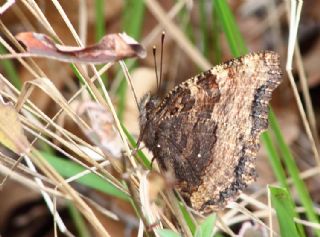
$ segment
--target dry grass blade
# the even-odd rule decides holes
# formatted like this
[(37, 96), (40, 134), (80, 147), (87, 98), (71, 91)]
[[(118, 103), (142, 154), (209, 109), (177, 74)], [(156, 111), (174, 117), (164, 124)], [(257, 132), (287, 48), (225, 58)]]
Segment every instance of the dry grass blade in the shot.
[(314, 223), (300, 219), (296, 218), (293, 220), (297, 223), (302, 224), (308, 227), (311, 227), (316, 229), (320, 229), (320, 224), (316, 223)]
[[(61, 185), (58, 185), (59, 187), (62, 186), (64, 191), (73, 198), (76, 204), (86, 217), (90, 220), (94, 220), (93, 225), (97, 230), (99, 232), (104, 234), (108, 236), (107, 232), (103, 228), (100, 223), (95, 217), (90, 208), (79, 198), (77, 193), (72, 190), (70, 186), (50, 167), (39, 155), (29, 157), (37, 164), (37, 166), (44, 172), (53, 180), (57, 180)], [(84, 122), (80, 119), (76, 117), (75, 113), (71, 110), (66, 102), (60, 94), (55, 88), (50, 81), (43, 78), (38, 79), (33, 81), (26, 85), (23, 89), (17, 104), (17, 108), (20, 109), (30, 94), (32, 90), (32, 86), (38, 86), (49, 94), (51, 93), (52, 97), (58, 104), (62, 105), (67, 112), (74, 120), (83, 124), (83, 126), (86, 126)]]
[(56, 182), (57, 187), (67, 194), (71, 197), (74, 204), (92, 225), (101, 236), (110, 236), (107, 231), (103, 226), (94, 213), (90, 207), (82, 200), (77, 192), (67, 183), (65, 181), (45, 160), (38, 152), (34, 151), (33, 150), (32, 157), (30, 154), (30, 157), (35, 164), (50, 178)]
[(2, 14), (7, 10), (13, 5), (14, 5), (15, 1), (16, 0), (9, 0), (7, 1), (3, 4), (0, 6), (0, 15)]
[[(0, 173), (5, 176), (9, 176), (12, 179), (19, 183), (28, 187), (32, 190), (38, 193), (40, 193), (40, 191), (43, 191), (57, 197), (60, 197), (68, 200), (69, 198), (70, 200), (70, 196), (66, 195), (63, 193), (59, 191), (55, 190), (51, 188), (43, 187), (39, 187), (39, 186), (36, 182), (25, 176), (18, 173), (7, 167), (2, 164), (0, 164)], [(2, 155), (0, 155), (1, 159), (2, 157)]]
[[(153, 63), (150, 59), (135, 61), (117, 61), (124, 58), (113, 55), (114, 49), (108, 56), (106, 65), (96, 67), (95, 55), (98, 51), (90, 51), (90, 59), (70, 61), (75, 51), (64, 51), (68, 45), (78, 45), (76, 51), (87, 57), (88, 50), (100, 48), (101, 44), (94, 44), (108, 31), (120, 32), (124, 30), (136, 38), (143, 36), (139, 41), (148, 46), (165, 30), (169, 40), (164, 46), (163, 69), (163, 86), (171, 87), (176, 79), (180, 81), (202, 69), (210, 69), (211, 62), (219, 63), (225, 59), (245, 54), (250, 49), (257, 51), (266, 48), (282, 53), (288, 49), (286, 69), (291, 85), (296, 101), (292, 102), (291, 89), (282, 83), (283, 94), (273, 96), (275, 110), (280, 117), (282, 111), (280, 98), (298, 106), (300, 115), (296, 116), (295, 108), (291, 110), (292, 124), (281, 124), (290, 130), (289, 134), (283, 133), (283, 142), (279, 137), (271, 115), (269, 119), (273, 132), (268, 133), (271, 146), (279, 148), (279, 158), (296, 156), (301, 157), (299, 152), (310, 146), (318, 166), (310, 168), (300, 166), (298, 158), (294, 171), (285, 159), (277, 164), (285, 173), (281, 176), (273, 163), (266, 179), (259, 166), (262, 159), (257, 160), (259, 177), (258, 182), (248, 188), (250, 195), (242, 194), (237, 202), (228, 205), (228, 209), (220, 212), (214, 229), (216, 236), (243, 236), (249, 222), (269, 236), (279, 236), (280, 230), (274, 223), (283, 219), (278, 216), (278, 210), (271, 201), (271, 195), (265, 184), (274, 182), (273, 174), (289, 189), (296, 189), (291, 198), (297, 203), (292, 209), (296, 215), (288, 218), (295, 226), (312, 231), (320, 237), (319, 224), (311, 214), (319, 215), (320, 211), (315, 205), (314, 185), (310, 188), (308, 184), (320, 174), (319, 141), (316, 127), (317, 111), (313, 109), (307, 82), (307, 73), (312, 79), (319, 75), (311, 75), (304, 60), (307, 54), (301, 40), (301, 56), (297, 38), (302, 0), (292, 0), (285, 2), (251, 1), (235, 3), (226, 0), (200, 1), (180, 0), (172, 3), (155, 0), (115, 1), (104, 7), (97, 2), (79, 0), (76, 5), (57, 0), (40, 2), (33, 0), (24, 0), (7, 9), (5, 14), (13, 15), (15, 22), (10, 22), (10, 17), (0, 20), (0, 39), (1, 61), (12, 63), (22, 81), (16, 89), (10, 74), (0, 68), (0, 97), (14, 105), (9, 112), (0, 103), (0, 142), (21, 157), (0, 150), (0, 175), (5, 177), (0, 185), (5, 190), (10, 185), (9, 178), (43, 196), (48, 206), (46, 213), (49, 217), (55, 217), (50, 230), (55, 237), (62, 232), (69, 237), (74, 235), (68, 231), (70, 221), (64, 216), (58, 216), (67, 208), (73, 208), (81, 219), (85, 219), (76, 231), (81, 232), (81, 227), (87, 227), (97, 236), (113, 236), (115, 226), (108, 221), (121, 225), (120, 229), (136, 231), (137, 236), (163, 236), (156, 230), (167, 229), (168, 233), (191, 237), (205, 237), (200, 231), (209, 218), (188, 207), (185, 193), (174, 193), (172, 189), (178, 183), (161, 174), (162, 184), (148, 180), (150, 164), (148, 153), (143, 151), (135, 152), (136, 145), (135, 136), (139, 134), (139, 112), (135, 105), (148, 86), (154, 73), (150, 73)], [(16, 29), (42, 33), (37, 35), (32, 34), (33, 38), (42, 38), (45, 46), (52, 46), (49, 51), (50, 64), (42, 57), (30, 58), (33, 52), (25, 50), (13, 35)], [(303, 95), (302, 102), (293, 76), (292, 63), (296, 63)], [(288, 47), (283, 26), (288, 23), (283, 18), (286, 9), (289, 13), (290, 28)], [(52, 58), (56, 61), (67, 56), (65, 61), (78, 64), (63, 64), (63, 70), (52, 63)], [(300, 116), (307, 135), (297, 142), (300, 126)], [(251, 85), (242, 84), (238, 88), (245, 92)], [(231, 194), (219, 192), (219, 200)], [(268, 157), (273, 158), (267, 143)], [(82, 106), (89, 101), (95, 106)], [(299, 147), (290, 153), (290, 147), (296, 148), (296, 142)], [(73, 216), (69, 218), (76, 223), (77, 217)], [(250, 101), (252, 94), (242, 101)], [(47, 102), (40, 106), (43, 97)], [(240, 171), (229, 169), (232, 174)], [(63, 76), (55, 72), (65, 71)], [(199, 133), (193, 131), (189, 137)], [(310, 195), (308, 203), (304, 197)], [(301, 35), (305, 26), (301, 25)], [(226, 116), (237, 120), (236, 116)], [(231, 144), (229, 137), (225, 143)], [(148, 69), (140, 70), (141, 65)], [(19, 126), (11, 125), (18, 121)], [(282, 145), (289, 140), (288, 146)]]
[[(45, 75), (42, 71), (32, 59), (29, 59), (32, 65), (31, 67), (23, 58), (22, 58), (18, 56), (18, 55), (10, 45), (1, 37), (0, 38), (0, 43), (5, 46), (5, 47), (13, 56), (13, 58), (17, 58), (17, 59), (32, 75), (36, 77), (40, 75), (45, 76)], [(16, 47), (22, 52), (24, 52), (24, 50), (23, 48), (18, 42), (15, 38), (5, 26), (1, 20), (0, 21), (0, 27), (1, 31), (5, 33), (5, 34)], [(0, 56), (1, 58), (2, 56), (2, 55)]]
[[(58, 104), (62, 107), (63, 111), (67, 113), (83, 130), (90, 129), (90, 127), (74, 112), (70, 106), (65, 100), (59, 91), (55, 87), (49, 79), (45, 78), (40, 78), (27, 83), (26, 83), (22, 89), (19, 99), (17, 102), (16, 107), (20, 110), (30, 94), (31, 94), (34, 87), (39, 87), (47, 94)], [(98, 169), (110, 179), (115, 185), (121, 189), (121, 185), (118, 180), (113, 177), (99, 164), (95, 161), (90, 158), (80, 149), (78, 144), (74, 141), (80, 141), (75, 136), (60, 128), (55, 124), (51, 120), (50, 124), (54, 125), (57, 130), (62, 132), (62, 134), (67, 135), (67, 137), (71, 136), (68, 140), (72, 143), (69, 144), (62, 140), (55, 134), (49, 131), (42, 131), (64, 144), (71, 149), (75, 151), (79, 151), (80, 153), (79, 155), (87, 162), (94, 165)], [(120, 170), (118, 163), (113, 163), (115, 169)], [(43, 114), (41, 117), (45, 117)]]
[[(160, 35), (163, 30), (162, 26), (161, 25), (157, 25), (146, 37), (145, 36), (141, 43), (146, 46), (148, 46)], [(173, 6), (167, 14), (166, 17), (167, 17), (172, 20), (181, 10), (187, 3), (190, 0), (180, 0)]]
[(288, 51), (286, 69), (292, 88), (299, 110), (300, 114), (302, 120), (307, 134), (311, 143), (315, 159), (319, 167), (320, 164), (320, 159), (318, 151), (317, 146), (313, 137), (311, 129), (304, 110), (294, 79), (292, 72), (292, 64), (294, 52), (296, 48), (295, 46), (296, 42), (297, 33), (300, 19), (301, 12), (303, 1), (301, 0), (291, 0), (290, 11), (290, 23), (290, 27), (288, 45)]
[[(28, 156), (26, 155), (29, 151), (29, 147), (30, 145), (27, 140), (23, 132), (22, 126), (18, 117), (18, 113), (15, 110), (12, 105), (8, 104), (0, 104), (0, 139), (1, 143), (14, 152), (21, 155), (24, 159), (29, 169), (35, 173), (38, 173), (35, 167)], [(52, 201), (48, 193), (43, 190), (45, 186), (40, 178), (34, 177), (35, 182), (39, 187), (42, 195), (51, 213), (53, 214), (54, 210)], [(56, 217), (56, 221), (59, 228), (62, 233), (66, 233), (66, 227), (61, 218), (57, 213)]]
[(190, 42), (178, 27), (168, 18), (166, 16), (165, 12), (156, 0), (146, 0), (145, 2), (149, 9), (157, 19), (164, 28), (176, 42), (179, 47), (181, 47), (193, 62), (197, 64), (201, 69), (206, 70), (212, 66)]
[(315, 141), (315, 144), (320, 144), (319, 141), (320, 143), (319, 137), (317, 131), (317, 127), (315, 113), (313, 109), (311, 98), (307, 82), (307, 76), (303, 65), (302, 58), (300, 50), (299, 45), (295, 45), (295, 58), (299, 75), (301, 88), (302, 90), (303, 96), (306, 106), (307, 113), (309, 124), (310, 122), (310, 128)]
[(273, 232), (274, 235), (278, 235), (273, 231), (275, 230), (269, 229), (269, 226), (268, 226), (261, 220), (257, 217), (256, 217), (254, 213), (251, 212), (245, 208), (241, 206), (236, 203), (231, 203), (232, 207), (237, 209), (246, 216), (250, 217), (250, 219), (255, 221), (261, 225), (265, 228), (270, 232)]

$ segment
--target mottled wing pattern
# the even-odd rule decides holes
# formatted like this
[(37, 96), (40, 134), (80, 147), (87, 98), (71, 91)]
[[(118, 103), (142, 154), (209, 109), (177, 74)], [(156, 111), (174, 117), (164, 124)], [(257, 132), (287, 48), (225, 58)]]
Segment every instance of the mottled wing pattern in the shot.
[(218, 86), (216, 82), (216, 75), (212, 74), (211, 71), (207, 71), (194, 78), (189, 79), (176, 87), (165, 97), (161, 103), (153, 112), (159, 122), (164, 119), (180, 113), (191, 112), (196, 113), (200, 116), (206, 118), (211, 118), (211, 114), (213, 109), (214, 103), (218, 101), (220, 96), (220, 92)]
[(162, 169), (172, 171), (174, 174), (177, 182), (176, 186), (189, 205), (192, 193), (197, 191), (198, 187), (202, 184), (203, 175), (205, 175), (205, 171), (211, 163), (213, 158), (212, 154), (216, 141), (216, 137), (215, 135), (217, 127), (216, 122), (210, 119), (204, 118), (192, 112), (184, 112), (177, 115), (174, 115), (162, 121), (159, 125), (159, 130), (155, 136), (155, 140), (157, 143), (157, 147), (153, 150), (155, 157), (159, 157), (158, 161), (160, 166)]
[[(192, 192), (196, 191), (202, 180), (205, 170), (210, 163), (212, 157), (211, 151), (215, 142), (215, 132), (216, 126), (215, 121), (211, 120), (211, 115), (215, 101), (218, 101), (220, 96), (215, 76), (208, 71), (201, 74), (196, 78), (189, 80), (181, 84), (170, 92), (163, 100), (160, 105), (155, 108), (151, 114), (155, 117), (156, 130), (153, 140), (152, 150), (160, 166), (164, 170), (169, 170), (173, 172), (177, 181), (177, 188), (185, 198), (188, 201)], [(203, 138), (209, 138), (204, 141)]]
[(228, 201), (232, 200), (250, 183), (256, 179), (254, 162), (259, 146), (259, 134), (268, 127), (268, 103), (271, 98), (272, 91), (280, 84), (281, 74), (278, 54), (266, 51), (259, 53), (254, 53), (229, 61), (195, 77), (179, 85), (156, 107), (145, 111), (147, 119), (146, 131), (143, 139), (156, 158), (163, 170), (173, 170), (177, 183), (176, 187), (181, 193), (187, 202), (196, 210), (207, 213), (224, 208)]

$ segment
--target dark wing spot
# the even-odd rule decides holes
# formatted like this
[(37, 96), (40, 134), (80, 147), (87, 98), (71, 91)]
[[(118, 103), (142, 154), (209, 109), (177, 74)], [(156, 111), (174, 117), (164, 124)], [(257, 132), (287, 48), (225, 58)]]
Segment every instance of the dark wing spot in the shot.
[[(182, 113), (171, 117), (164, 121), (160, 124), (156, 134), (156, 144), (160, 144), (161, 149), (150, 148), (154, 153), (156, 158), (160, 164), (161, 168), (174, 170), (176, 179), (178, 183), (177, 187), (191, 194), (201, 183), (206, 169), (212, 161), (212, 151), (216, 142), (216, 134), (217, 124), (212, 120), (200, 118), (195, 114)], [(201, 153), (201, 158), (197, 157), (199, 153)]]

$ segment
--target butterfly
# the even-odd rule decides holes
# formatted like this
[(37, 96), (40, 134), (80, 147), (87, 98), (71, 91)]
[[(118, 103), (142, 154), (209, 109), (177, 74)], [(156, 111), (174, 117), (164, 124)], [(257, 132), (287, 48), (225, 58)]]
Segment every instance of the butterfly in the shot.
[(201, 213), (206, 214), (224, 209), (228, 202), (235, 200), (241, 192), (256, 179), (255, 160), (260, 146), (259, 141), (260, 134), (268, 128), (268, 105), (273, 92), (282, 81), (279, 57), (277, 53), (270, 51), (263, 51), (256, 53), (251, 53), (216, 66), (178, 85), (162, 99), (147, 95), (142, 100), (139, 120), (140, 124), (141, 137), (147, 148), (151, 150), (162, 172), (172, 172), (175, 180), (175, 188), (181, 195), (189, 206)]

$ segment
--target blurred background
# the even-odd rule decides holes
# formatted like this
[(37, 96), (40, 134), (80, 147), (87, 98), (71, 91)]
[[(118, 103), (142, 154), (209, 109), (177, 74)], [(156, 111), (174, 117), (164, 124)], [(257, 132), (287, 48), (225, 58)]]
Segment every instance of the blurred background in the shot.
[[(308, 209), (304, 197), (308, 199), (311, 206), (310, 212), (298, 212), (299, 218), (317, 224), (316, 228), (305, 225), (301, 227), (305, 236), (319, 236), (316, 230), (320, 225), (314, 221), (318, 220), (320, 195), (319, 166), (317, 154), (318, 146), (320, 102), (320, 70), (319, 66), (320, 44), (320, 1), (305, 1), (302, 8), (297, 37), (296, 52), (293, 62), (292, 69), (294, 86), (300, 96), (310, 131), (308, 136), (297, 103), (299, 99), (292, 91), (292, 85), (288, 79), (286, 71), (289, 31), (290, 1), (264, 0), (256, 1), (182, 0), (178, 1), (166, 0), (159, 1), (153, 0), (97, 0), (93, 1), (77, 0), (61, 1), (1, 1), (2, 7), (6, 3), (9, 7), (0, 16), (0, 54), (7, 55), (20, 50), (11, 38), (16, 34), (27, 31), (43, 33), (53, 37), (58, 36), (60, 44), (71, 46), (79, 46), (75, 37), (76, 33), (84, 46), (98, 42), (105, 34), (125, 32), (134, 38), (145, 47), (148, 56), (144, 59), (129, 59), (125, 60), (130, 73), (134, 90), (139, 100), (147, 92), (156, 93), (155, 65), (152, 51), (153, 45), (157, 47), (156, 56), (159, 70), (162, 31), (166, 33), (163, 49), (163, 82), (159, 93), (165, 94), (177, 84), (219, 63), (247, 53), (265, 50), (273, 50), (280, 54), (284, 80), (272, 97), (272, 109), (280, 129), (263, 138), (263, 145), (257, 158), (258, 181), (249, 187), (246, 194), (267, 205), (266, 184), (281, 183), (281, 173), (289, 180), (296, 174), (299, 181), (286, 183), (294, 205)], [(33, 190), (22, 182), (8, 178), (2, 185), (0, 197), (0, 233), (2, 237), (54, 236), (54, 221), (39, 191)], [(32, 63), (26, 59), (27, 65), (16, 59), (0, 59), (0, 72), (3, 76), (0, 83), (2, 96), (9, 102), (6, 80), (20, 91), (25, 82), (34, 80), (42, 75), (35, 76), (26, 65), (36, 70), (39, 68), (66, 100), (75, 95), (83, 84), (70, 64), (43, 58), (35, 58)], [(126, 198), (121, 197), (112, 190), (102, 190), (90, 182), (72, 182), (71, 186), (85, 199), (94, 210), (95, 214), (111, 236), (136, 236), (139, 229), (139, 218)], [(119, 64), (114, 64), (101, 75), (102, 79), (116, 110), (119, 119), (134, 138), (138, 139), (139, 131), (137, 105)], [(76, 236), (97, 236), (91, 225), (70, 202), (61, 199), (57, 204), (57, 209), (69, 231)], [(248, 218), (230, 219), (226, 223), (234, 233), (240, 236), (267, 236), (267, 232), (256, 221)], [(61, 106), (49, 95), (51, 91), (34, 88), (29, 100), (51, 119), (58, 112)], [(57, 160), (50, 160), (51, 165), (64, 177), (73, 176), (63, 169), (72, 164), (63, 161), (71, 161), (62, 152), (46, 142), (38, 142), (33, 146), (51, 156), (63, 158), (62, 164)], [(88, 140), (77, 124), (64, 113), (54, 121), (61, 127), (80, 139)], [(11, 168), (18, 159), (18, 155), (2, 149), (1, 156), (2, 165)], [(294, 168), (288, 167), (289, 162), (284, 159), (289, 154), (283, 153), (277, 132), (281, 133), (281, 137), (289, 149)], [(46, 135), (49, 141), (76, 157), (72, 148), (64, 145), (53, 136)], [(24, 161), (13, 171), (23, 175), (24, 179), (32, 180), (33, 174), (27, 173)], [(84, 100), (89, 98), (88, 94), (77, 97), (69, 106), (75, 110)], [(49, 177), (42, 177), (49, 187), (54, 188)], [(255, 214), (259, 209), (249, 203), (249, 210)], [(224, 231), (217, 231), (215, 236), (230, 236)], [(260, 216), (263, 223), (268, 223), (268, 214)], [(89, 77), (94, 75), (93, 70), (88, 67), (86, 72)], [(1, 170), (0, 175), (2, 181), (8, 174)], [(97, 207), (87, 200), (93, 200), (99, 207), (100, 211), (95, 211)], [(279, 227), (275, 219), (274, 230), (279, 233)], [(52, 131), (59, 136), (61, 131), (52, 127)], [(118, 217), (103, 213), (104, 208)], [(112, 169), (106, 168), (107, 172), (113, 173)], [(68, 236), (65, 232), (57, 236)], [(104, 65), (98, 65), (97, 70), (101, 69)], [(28, 133), (28, 139), (35, 136)], [(278, 164), (274, 163), (273, 159), (278, 159)], [(279, 151), (278, 156), (271, 153)], [(176, 220), (170, 220), (177, 226)], [(31, 120), (35, 119), (23, 114)]]

